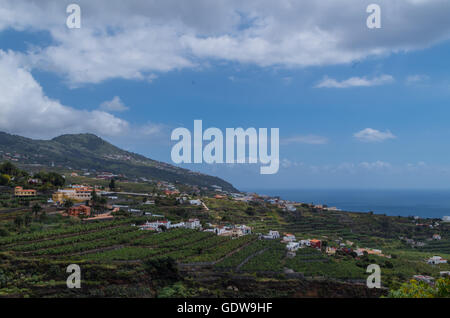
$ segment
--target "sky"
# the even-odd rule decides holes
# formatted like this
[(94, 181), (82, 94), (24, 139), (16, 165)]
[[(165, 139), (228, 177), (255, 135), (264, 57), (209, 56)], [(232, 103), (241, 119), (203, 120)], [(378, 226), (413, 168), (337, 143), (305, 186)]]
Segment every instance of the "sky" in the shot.
[[(424, 189), (450, 188), (450, 125), (450, 76), (450, 2), (446, 0), (334, 1), (205, 0), (127, 1), (19, 1), (0, 0), (0, 130), (37, 139), (49, 139), (65, 133), (93, 133), (124, 149), (172, 164), (170, 132), (179, 126), (193, 130), (194, 119), (202, 119), (204, 128), (280, 128), (280, 170), (274, 175), (260, 175), (259, 164), (182, 164), (183, 167), (221, 177), (241, 189), (347, 188)], [(68, 29), (66, 7), (73, 2), (81, 7), (81, 29)], [(381, 7), (381, 28), (368, 29), (366, 7), (373, 2)]]

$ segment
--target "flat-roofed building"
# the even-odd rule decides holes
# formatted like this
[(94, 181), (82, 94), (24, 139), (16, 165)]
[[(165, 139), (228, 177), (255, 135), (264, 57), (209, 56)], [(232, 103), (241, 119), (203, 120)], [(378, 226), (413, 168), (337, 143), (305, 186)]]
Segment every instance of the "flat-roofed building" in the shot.
[(15, 186), (14, 195), (17, 197), (25, 197), (36, 196), (36, 190), (30, 189), (23, 189), (22, 187), (18, 186), (16, 188)]

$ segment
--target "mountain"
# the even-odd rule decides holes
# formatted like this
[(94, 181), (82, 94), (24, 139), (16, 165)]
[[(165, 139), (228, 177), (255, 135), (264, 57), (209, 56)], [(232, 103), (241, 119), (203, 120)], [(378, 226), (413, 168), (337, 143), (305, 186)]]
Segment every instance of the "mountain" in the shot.
[(147, 158), (141, 155), (129, 152), (121, 149), (92, 134), (67, 134), (48, 140), (36, 140), (6, 133), (0, 131), (0, 158), (4, 160), (13, 160), (23, 164), (39, 164), (47, 166), (58, 166), (75, 169), (85, 169), (123, 174), (129, 177), (144, 177), (150, 179), (177, 182), (204, 187), (219, 186), (228, 191), (237, 191), (231, 184), (219, 178), (199, 173)]

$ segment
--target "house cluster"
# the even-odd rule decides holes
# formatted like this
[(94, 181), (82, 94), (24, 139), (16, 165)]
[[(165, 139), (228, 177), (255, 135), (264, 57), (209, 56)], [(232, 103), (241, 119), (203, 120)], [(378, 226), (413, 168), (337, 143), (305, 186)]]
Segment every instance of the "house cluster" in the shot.
[(255, 193), (240, 194), (238, 193), (231, 193), (233, 200), (238, 201), (249, 203), (249, 202), (264, 203), (275, 205), (279, 208), (283, 209), (284, 211), (293, 212), (297, 210), (296, 206), (299, 203), (288, 201), (283, 200), (278, 197), (272, 197), (265, 195), (259, 195)]
[(173, 195), (177, 195), (181, 193), (180, 192), (172, 183), (165, 181), (158, 181), (156, 185), (159, 190), (165, 192), (163, 193), (167, 196)]
[(114, 178), (122, 178), (125, 176), (121, 175), (117, 175), (110, 172), (100, 172), (96, 175), (96, 179), (106, 180), (110, 180)]
[(239, 193), (231, 193), (232, 198), (236, 201), (249, 202), (254, 202), (271, 204), (276, 206), (284, 211), (289, 212), (295, 212), (300, 205), (304, 205), (319, 211), (339, 211), (339, 209), (335, 207), (329, 207), (326, 205), (318, 204), (320, 205), (309, 204), (280, 199), (279, 197), (273, 197), (265, 195), (259, 195), (255, 193), (237, 194)]
[(424, 275), (414, 275), (413, 278), (414, 279), (417, 281), (421, 281), (431, 285), (432, 284), (434, 284), (434, 278), (430, 276)]
[(26, 155), (18, 153), (12, 153), (8, 152), (4, 153), (4, 152), (0, 150), (0, 154), (1, 154), (3, 160), (17, 162), (21, 159), (29, 159), (30, 157)]
[(339, 211), (341, 210), (336, 207), (330, 207), (326, 205), (318, 204), (320, 205), (309, 204), (309, 206), (317, 210), (322, 211)]
[(360, 247), (353, 248), (351, 247), (355, 244), (351, 241), (347, 240), (345, 242), (341, 242), (341, 240), (336, 240), (336, 241), (339, 246), (340, 247), (334, 248), (336, 247), (327, 247), (326, 252), (328, 255), (332, 255), (336, 254), (337, 250), (345, 254), (350, 254), (354, 253), (358, 257), (362, 257), (366, 253), (370, 255), (376, 255), (382, 257), (391, 258), (391, 255), (386, 255), (382, 253), (382, 250), (378, 249), (363, 247), (365, 248), (358, 248)]
[(309, 247), (319, 249), (321, 249), (322, 245), (322, 241), (320, 240), (314, 239), (298, 240), (297, 242), (295, 235), (288, 233), (286, 233), (283, 238), (281, 242), (286, 243), (286, 249), (290, 252), (294, 252), (300, 248)]
[(61, 204), (67, 200), (78, 202), (86, 201), (91, 200), (92, 196), (91, 195), (93, 191), (100, 192), (100, 190), (96, 188), (90, 186), (78, 185), (73, 185), (64, 189), (59, 189), (54, 193), (52, 195), (52, 199), (54, 203)]
[(190, 220), (178, 223), (171, 223), (171, 221), (165, 220), (160, 220), (149, 222), (144, 223), (143, 225), (139, 226), (141, 230), (163, 231), (162, 230), (162, 228), (168, 229), (177, 228), (197, 229), (201, 229), (201, 224), (199, 220), (197, 219), (188, 219)]
[(433, 234), (432, 239), (435, 240), (441, 240), (441, 236), (438, 234)]
[(191, 199), (187, 196), (181, 196), (176, 198), (178, 203), (181, 204), (188, 204), (197, 206), (201, 206), (202, 205), (202, 201), (199, 199)]
[(252, 232), (251, 228), (249, 226), (243, 225), (215, 225), (209, 224), (212, 227), (204, 231), (208, 232), (212, 232), (219, 236), (233, 237), (233, 238), (251, 234)]
[(414, 222), (416, 226), (421, 227), (426, 227), (431, 229), (436, 228), (440, 227), (438, 222), (430, 223), (417, 223), (414, 221), (412, 222)]
[(405, 237), (399, 237), (400, 239), (401, 240), (405, 242), (407, 244), (413, 247), (415, 246), (418, 247), (422, 247), (426, 245), (424, 242), (415, 241), (414, 239), (410, 239)]
[(430, 258), (427, 261), (428, 264), (434, 265), (443, 264), (447, 263), (447, 260), (442, 258), (443, 257), (438, 256), (434, 256)]
[(223, 191), (222, 187), (221, 187), (217, 185), (211, 185), (211, 188), (216, 192), (223, 192)]
[(390, 255), (386, 255), (381, 252), (383, 251), (379, 249), (365, 248), (358, 248), (353, 251), (355, 252), (358, 257), (363, 256), (365, 252), (366, 253), (370, 255), (375, 255), (388, 258), (392, 258), (391, 257)]

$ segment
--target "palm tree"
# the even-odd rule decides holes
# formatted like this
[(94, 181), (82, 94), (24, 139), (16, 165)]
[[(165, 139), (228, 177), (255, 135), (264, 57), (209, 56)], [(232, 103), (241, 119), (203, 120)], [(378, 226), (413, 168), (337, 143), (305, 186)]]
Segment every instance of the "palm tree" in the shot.
[(42, 209), (42, 207), (37, 203), (33, 205), (32, 208), (32, 212), (35, 216), (36, 217), (37, 217), (39, 213)]

